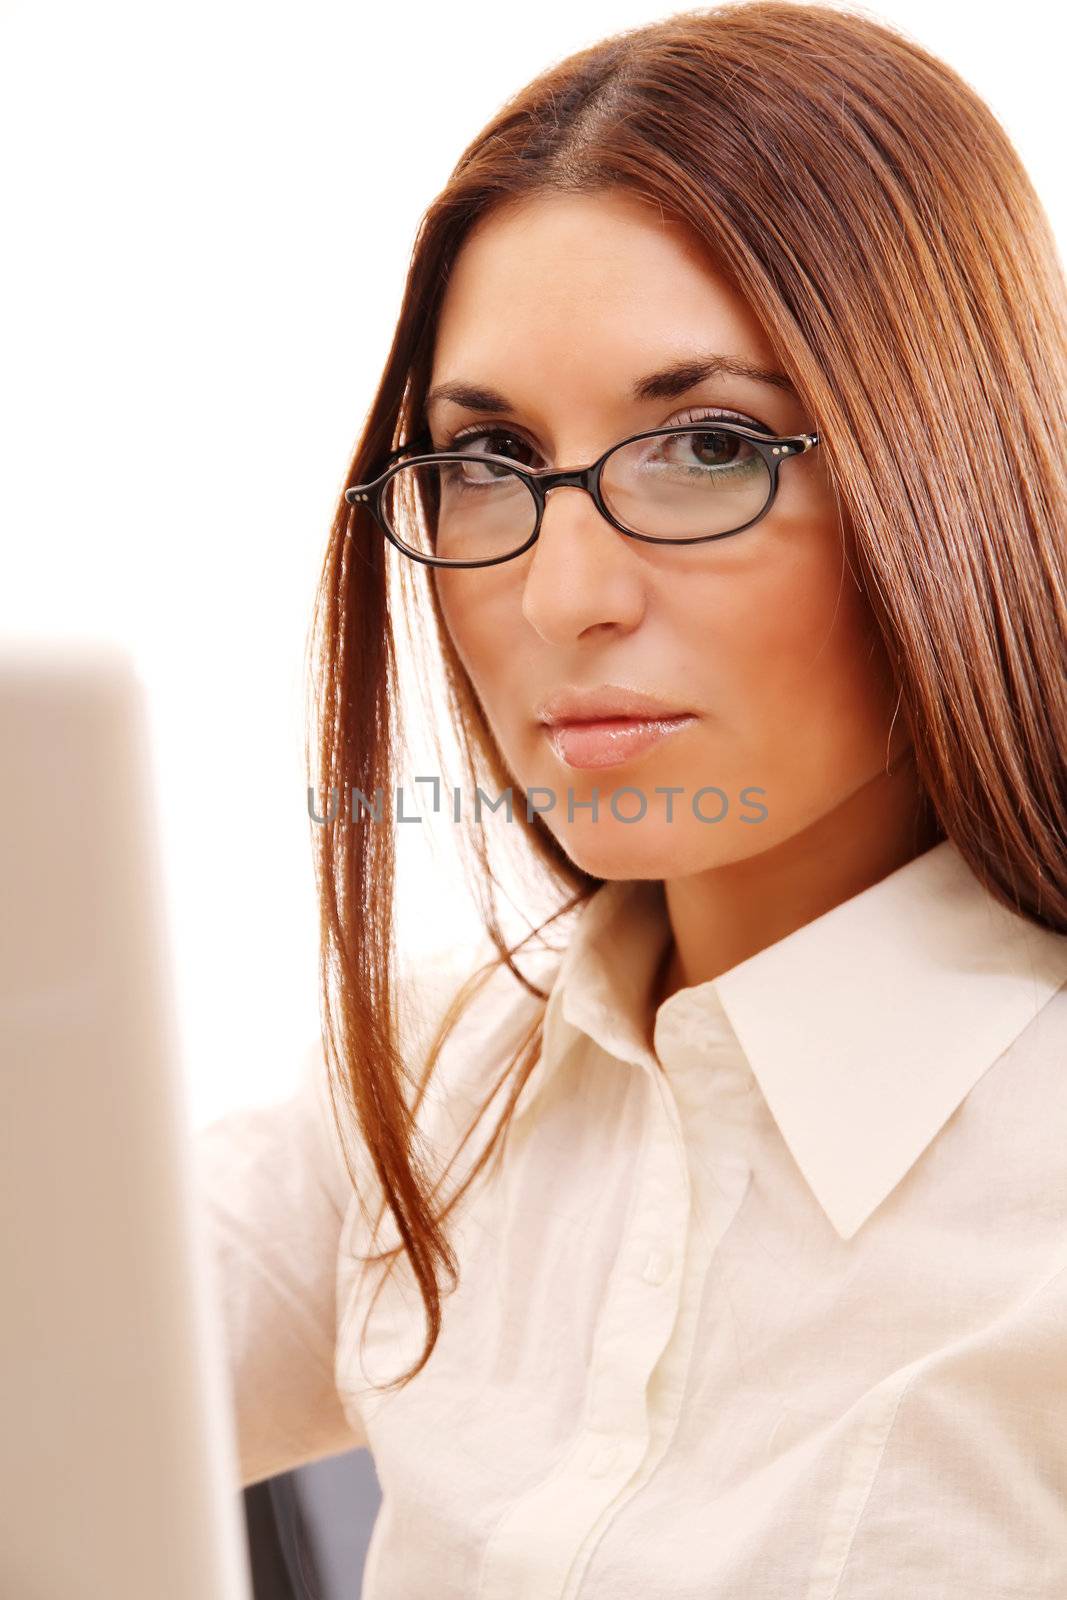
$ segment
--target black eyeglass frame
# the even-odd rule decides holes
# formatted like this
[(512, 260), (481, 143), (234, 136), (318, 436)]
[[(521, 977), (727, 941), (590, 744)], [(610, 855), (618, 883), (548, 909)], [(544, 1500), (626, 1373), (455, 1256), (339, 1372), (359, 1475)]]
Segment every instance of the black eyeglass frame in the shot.
[[(399, 460), (425, 442), (423, 436), (389, 453), (382, 473), (367, 482), (346, 488), (343, 494), (348, 505), (364, 504), (389, 542), (409, 559), (438, 568), (466, 568), (487, 567), (515, 559), (533, 546), (539, 536), (549, 490), (556, 487), (578, 487), (589, 493), (601, 515), (624, 536), (647, 542), (675, 545), (695, 545), (735, 536), (758, 523), (771, 510), (778, 491), (778, 473), (782, 461), (804, 453), (819, 444), (819, 433), (775, 436), (730, 420), (714, 418), (704, 427), (690, 422), (638, 433), (610, 447), (589, 467), (570, 469), (530, 469), (495, 453), (452, 450), (421, 452), (408, 461)], [(605, 463), (615, 452), (641, 439), (691, 433), (719, 433), (742, 438), (756, 447), (768, 469), (770, 488), (765, 504), (756, 516), (738, 527), (720, 533), (682, 539), (644, 534), (624, 526), (611, 512), (601, 494), (600, 481)], [(381, 497), (390, 479), (404, 466), (473, 460), (504, 466), (525, 481), (537, 505), (534, 529), (523, 545), (505, 555), (481, 560), (453, 560), (424, 555), (410, 549), (388, 526), (381, 507)]]

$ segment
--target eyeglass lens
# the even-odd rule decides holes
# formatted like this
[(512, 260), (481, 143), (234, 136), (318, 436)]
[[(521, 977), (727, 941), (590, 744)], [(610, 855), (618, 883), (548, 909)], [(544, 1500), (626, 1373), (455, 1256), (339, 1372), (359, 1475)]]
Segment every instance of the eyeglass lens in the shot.
[[(630, 441), (614, 450), (605, 463), (601, 479), (601, 494), (612, 515), (629, 530), (678, 543), (732, 531), (757, 518), (770, 497), (770, 472), (762, 455), (749, 440), (728, 433), (701, 429)], [(518, 551), (529, 539), (536, 523), (537, 503), (524, 478), (506, 466), (471, 451), (462, 461), (403, 464), (389, 479), (382, 495), (382, 510), (391, 532), (411, 551), (445, 560), (474, 561), (497, 559)]]

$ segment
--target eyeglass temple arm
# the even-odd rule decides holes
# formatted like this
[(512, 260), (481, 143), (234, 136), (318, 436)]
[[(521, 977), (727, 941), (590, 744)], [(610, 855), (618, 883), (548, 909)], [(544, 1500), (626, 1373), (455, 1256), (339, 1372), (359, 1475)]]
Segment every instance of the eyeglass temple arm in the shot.
[[(391, 464), (405, 454), (430, 442), (428, 430), (424, 429), (420, 434), (416, 436), (407, 443), (396, 448), (380, 459), (381, 465), (371, 481), (381, 476)], [(356, 498), (365, 499), (366, 495), (356, 493), (361, 486), (357, 485), (345, 490), (345, 494), (350, 503), (354, 503)]]
[(424, 428), (420, 433), (416, 435), (405, 444), (398, 447), (384, 457), (384, 464), (388, 465), (403, 455), (430, 443), (429, 430)]

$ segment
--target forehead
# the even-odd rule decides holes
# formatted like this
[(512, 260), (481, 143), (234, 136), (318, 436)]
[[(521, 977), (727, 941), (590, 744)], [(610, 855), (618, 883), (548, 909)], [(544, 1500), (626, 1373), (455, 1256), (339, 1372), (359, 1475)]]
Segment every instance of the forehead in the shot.
[(664, 354), (709, 349), (727, 351), (757, 363), (773, 364), (773, 352), (746, 300), (714, 262), (700, 240), (684, 224), (624, 190), (587, 195), (563, 194), (530, 197), (481, 218), (457, 255), (443, 299), (435, 341), (432, 382), (456, 378), (509, 382), (516, 389), (525, 373), (540, 383), (548, 371), (617, 385)]

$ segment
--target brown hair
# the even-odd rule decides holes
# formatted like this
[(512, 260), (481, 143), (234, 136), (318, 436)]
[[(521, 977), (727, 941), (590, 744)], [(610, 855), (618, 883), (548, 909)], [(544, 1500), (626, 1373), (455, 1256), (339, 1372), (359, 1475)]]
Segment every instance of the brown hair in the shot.
[[(496, 208), (540, 192), (627, 189), (689, 225), (746, 297), (807, 408), (852, 542), (852, 556), (898, 679), (923, 792), (936, 823), (994, 895), (1033, 922), (1067, 933), (1065, 473), (1067, 417), (1067, 293), (1049, 222), (1015, 150), (988, 107), (951, 69), (896, 30), (834, 7), (755, 0), (677, 15), (617, 34), (556, 64), (511, 98), (464, 152), (418, 230), (395, 336), (344, 486), (374, 477), (386, 453), (421, 432), (439, 308), (452, 264), (474, 223)], [(430, 1357), (442, 1320), (437, 1269), (458, 1270), (442, 1222), (498, 1145), (540, 1047), (540, 1012), (492, 1091), (511, 1080), (506, 1107), (481, 1158), (440, 1213), (415, 1147), (413, 1118), (444, 1039), (481, 982), (504, 964), (541, 1000), (501, 931), (484, 826), (464, 829), (486, 929), (498, 955), (458, 994), (424, 1061), (413, 1107), (397, 1034), (392, 959), (394, 840), (388, 825), (314, 828), (321, 904), (324, 1046), (357, 1123), (425, 1304), (429, 1330), (421, 1358), (399, 1382), (410, 1381)], [(391, 595), (398, 585), (410, 615), (415, 567), (390, 549), (366, 511), (339, 498), (312, 623), (319, 783), (393, 795), (401, 730)], [(510, 780), (432, 596), (437, 667), (461, 742), (467, 792), (506, 788)], [(600, 884), (570, 861), (539, 815), (528, 823), (517, 810), (521, 839), (554, 887), (562, 912), (581, 905)]]

